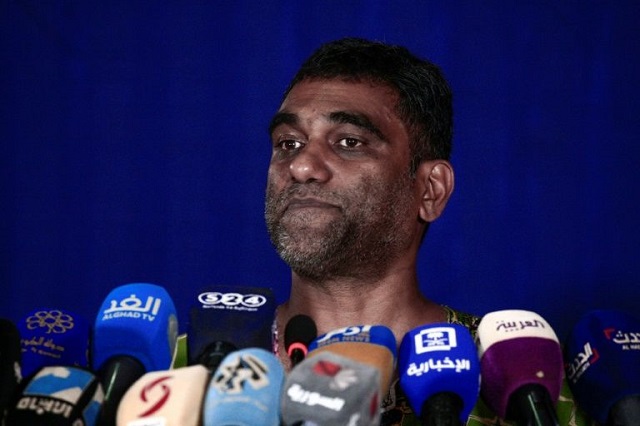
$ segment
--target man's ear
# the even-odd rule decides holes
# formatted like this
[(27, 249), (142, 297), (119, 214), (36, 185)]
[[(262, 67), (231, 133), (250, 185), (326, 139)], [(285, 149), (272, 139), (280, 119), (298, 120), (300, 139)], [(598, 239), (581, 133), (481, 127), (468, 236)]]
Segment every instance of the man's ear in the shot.
[(439, 217), (444, 210), (454, 188), (454, 174), (452, 165), (447, 160), (432, 160), (425, 161), (419, 165), (416, 176), (422, 184), (422, 195), (419, 214), (421, 219), (428, 223), (432, 222)]

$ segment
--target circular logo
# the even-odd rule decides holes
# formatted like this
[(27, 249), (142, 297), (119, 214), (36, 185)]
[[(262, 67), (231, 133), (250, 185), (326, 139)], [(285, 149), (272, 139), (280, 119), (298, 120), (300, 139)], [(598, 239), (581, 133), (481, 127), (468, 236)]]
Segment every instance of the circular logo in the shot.
[(73, 317), (58, 310), (53, 310), (49, 311), (38, 311), (26, 319), (27, 327), (28, 329), (32, 330), (36, 328), (45, 328), (47, 329), (46, 333), (64, 333), (74, 327)]
[(165, 382), (172, 379), (172, 376), (162, 376), (157, 378), (143, 387), (140, 392), (140, 399), (144, 402), (151, 406), (137, 417), (145, 417), (150, 415), (161, 409), (165, 405), (171, 394), (171, 388), (170, 384)]

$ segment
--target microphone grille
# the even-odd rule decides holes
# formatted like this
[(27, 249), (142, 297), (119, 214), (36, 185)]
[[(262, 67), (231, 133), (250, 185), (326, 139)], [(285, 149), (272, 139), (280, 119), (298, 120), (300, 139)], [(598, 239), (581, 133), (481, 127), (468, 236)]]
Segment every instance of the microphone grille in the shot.
[(314, 320), (309, 316), (302, 314), (298, 314), (291, 318), (286, 325), (284, 335), (285, 349), (289, 349), (292, 344), (297, 342), (305, 344), (307, 347), (317, 336), (317, 329)]

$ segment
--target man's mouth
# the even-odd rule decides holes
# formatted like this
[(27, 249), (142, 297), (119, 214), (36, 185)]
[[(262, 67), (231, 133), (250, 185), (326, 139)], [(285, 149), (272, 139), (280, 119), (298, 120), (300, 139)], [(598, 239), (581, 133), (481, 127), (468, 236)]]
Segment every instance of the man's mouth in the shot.
[(332, 210), (340, 210), (339, 206), (332, 203), (315, 198), (292, 198), (288, 203), (285, 212), (292, 212), (304, 210), (309, 209)]

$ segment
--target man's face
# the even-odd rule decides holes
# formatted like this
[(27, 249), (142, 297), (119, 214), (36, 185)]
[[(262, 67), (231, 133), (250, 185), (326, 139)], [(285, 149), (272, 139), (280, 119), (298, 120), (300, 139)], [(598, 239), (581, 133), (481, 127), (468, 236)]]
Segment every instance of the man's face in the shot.
[(281, 256), (297, 274), (313, 280), (341, 277), (361, 278), (374, 277), (419, 239), (421, 231), (418, 225), (418, 208), (420, 195), (409, 173), (410, 154), (407, 130), (394, 111), (397, 96), (386, 86), (331, 80), (315, 80), (300, 82), (291, 90), (273, 119), (270, 127), (273, 149), (268, 176), (265, 215), (271, 239)]

